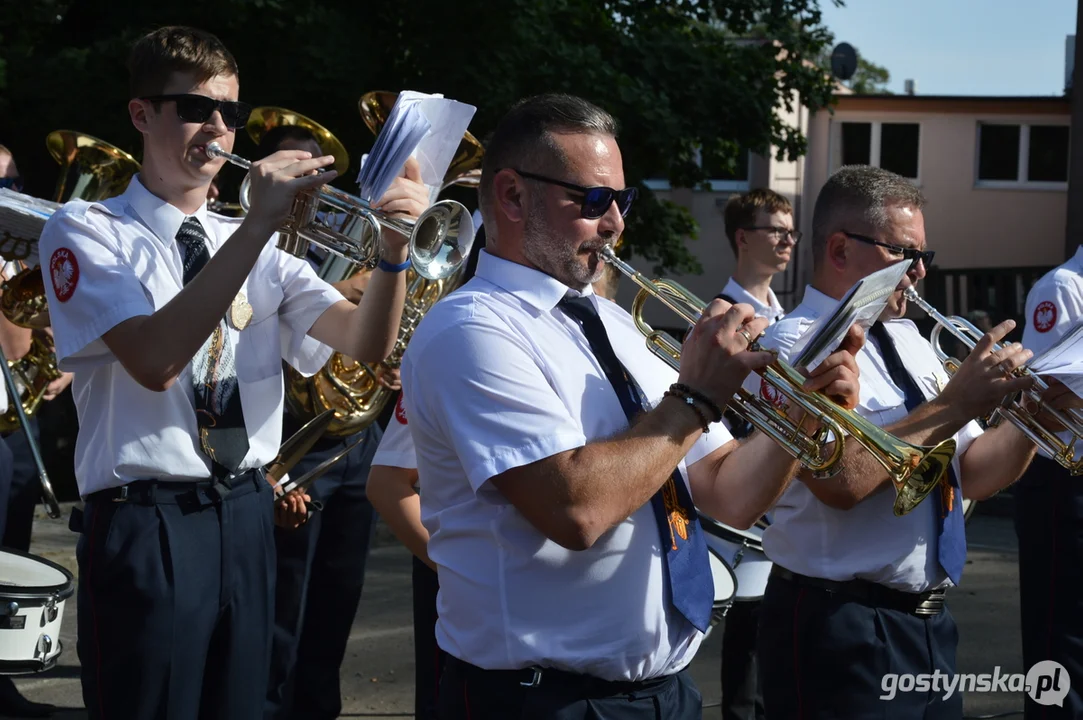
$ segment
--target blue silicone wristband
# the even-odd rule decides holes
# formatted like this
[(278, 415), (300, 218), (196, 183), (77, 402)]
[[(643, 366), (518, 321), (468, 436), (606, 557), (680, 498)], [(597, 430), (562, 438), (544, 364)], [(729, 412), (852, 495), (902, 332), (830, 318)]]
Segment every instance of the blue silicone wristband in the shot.
[(378, 269), (391, 273), (399, 273), (404, 271), (411, 266), (411, 262), (408, 257), (406, 261), (399, 265), (392, 265), (382, 258), (377, 265)]

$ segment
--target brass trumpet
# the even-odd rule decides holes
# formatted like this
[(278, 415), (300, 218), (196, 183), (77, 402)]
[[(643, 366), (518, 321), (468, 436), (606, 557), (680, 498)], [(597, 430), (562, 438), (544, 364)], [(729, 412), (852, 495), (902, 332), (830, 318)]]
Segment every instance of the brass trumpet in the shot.
[[(467, 261), (474, 238), (473, 220), (468, 210), (459, 202), (444, 200), (433, 204), (414, 221), (392, 218), (373, 208), (363, 200), (328, 185), (315, 190), (298, 193), (289, 217), (279, 232), (278, 248), (299, 257), (304, 257), (311, 243), (345, 259), (373, 268), (379, 257), (382, 228), (386, 227), (409, 237), (409, 253), (412, 266), (419, 275), (431, 281), (450, 277)], [(224, 151), (217, 142), (210, 142), (205, 149), (210, 157), (220, 157), (244, 169), (250, 169), (251, 162), (237, 155)]]
[[(1035, 417), (1038, 412), (1027, 408), (1042, 409), (1041, 396), (1050, 387), (1039, 375), (1028, 368), (1022, 367), (1013, 373), (1018, 377), (1033, 377), (1035, 382), (1031, 389), (1023, 392), (1016, 398), (1008, 397), (987, 421), (994, 426), (1004, 416), (1015, 425), (1023, 434), (1073, 475), (1083, 474), (1083, 457), (1076, 458), (1075, 444), (1083, 434), (1083, 417), (1078, 410), (1070, 409), (1063, 412), (1046, 407), (1045, 411), (1071, 434), (1071, 439), (1067, 442), (1061, 439), (1058, 434), (1042, 426)], [(920, 296), (914, 288), (904, 289), (904, 297), (919, 307), (936, 323), (930, 335), (930, 342), (948, 374), (953, 376), (961, 364), (958, 359), (951, 357), (941, 348), (939, 340), (942, 331), (946, 330), (969, 349), (973, 349), (984, 333), (963, 317), (945, 316)], [(998, 342), (991, 350), (995, 352), (1003, 347)]]
[[(738, 415), (771, 438), (818, 478), (830, 477), (840, 471), (846, 435), (850, 436), (868, 451), (885, 468), (896, 491), (893, 514), (900, 516), (909, 513), (935, 488), (947, 471), (956, 451), (955, 439), (948, 439), (934, 446), (919, 446), (902, 441), (854, 412), (842, 408), (820, 393), (811, 393), (801, 389), (806, 377), (782, 360), (778, 359), (757, 372), (765, 383), (806, 412), (801, 423), (794, 423), (783, 409), (741, 388), (728, 404)], [(673, 339), (663, 332), (655, 330), (643, 320), (642, 309), (648, 298), (655, 297), (690, 324), (695, 326), (707, 305), (677, 283), (663, 279), (652, 281), (618, 258), (609, 244), (600, 251), (600, 256), (642, 288), (633, 302), (632, 314), (637, 327), (645, 336), (649, 349), (673, 368), (679, 370), (681, 349)], [(802, 429), (803, 420), (811, 415), (821, 423), (821, 429), (812, 437)], [(748, 350), (759, 351), (768, 349), (753, 341)], [(834, 435), (833, 447), (829, 448), (829, 433)]]

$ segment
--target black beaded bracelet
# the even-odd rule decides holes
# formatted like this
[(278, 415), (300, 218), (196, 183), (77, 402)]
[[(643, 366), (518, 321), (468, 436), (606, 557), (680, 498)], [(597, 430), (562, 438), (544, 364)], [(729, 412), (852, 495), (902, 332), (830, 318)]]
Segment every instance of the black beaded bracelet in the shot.
[(664, 397), (673, 397), (681, 400), (683, 404), (692, 409), (700, 419), (702, 425), (702, 429), (705, 434), (710, 433), (710, 422), (702, 409), (697, 405), (695, 400), (691, 396), (680, 393), (670, 389), (664, 393)]
[(699, 402), (704, 404), (711, 412), (714, 418), (712, 422), (718, 422), (722, 420), (723, 416), (723, 411), (715, 402), (703, 393), (688, 386), (682, 383), (675, 383), (669, 387), (671, 391), (690, 397)]

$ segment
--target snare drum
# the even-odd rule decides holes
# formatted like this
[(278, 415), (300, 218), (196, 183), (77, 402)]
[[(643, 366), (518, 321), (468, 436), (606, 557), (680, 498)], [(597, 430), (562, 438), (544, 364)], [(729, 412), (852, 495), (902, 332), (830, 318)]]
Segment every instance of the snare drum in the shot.
[(699, 518), (706, 533), (705, 539), (710, 550), (714, 550), (732, 570), (737, 579), (737, 590), (733, 601), (755, 601), (763, 598), (772, 564), (763, 552), (762, 539), (763, 530), (758, 526), (754, 526), (748, 530), (739, 530), (718, 522), (702, 514)]
[(734, 573), (718, 553), (708, 546), (708, 552), (714, 584), (715, 594), (711, 620), (712, 627), (724, 617), (732, 603), (738, 587), (738, 582)]
[(75, 586), (73, 575), (63, 567), (46, 559), (21, 552), (0, 548), (0, 675), (13, 675), (35, 673), (50, 669), (55, 665), (62, 650), (60, 634), (66, 600), (73, 595)]

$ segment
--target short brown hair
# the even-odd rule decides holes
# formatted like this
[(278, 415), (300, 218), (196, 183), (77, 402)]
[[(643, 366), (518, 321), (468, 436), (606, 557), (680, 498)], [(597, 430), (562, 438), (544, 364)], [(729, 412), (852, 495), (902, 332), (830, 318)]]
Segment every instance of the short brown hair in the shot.
[(132, 98), (162, 94), (173, 73), (192, 73), (198, 84), (219, 75), (239, 76), (237, 64), (231, 53), (215, 35), (195, 28), (180, 26), (166, 26), (147, 34), (135, 43), (129, 56), (130, 90)]
[(763, 210), (769, 213), (780, 213), (793, 214), (792, 205), (786, 197), (772, 190), (765, 188), (758, 188), (746, 193), (731, 196), (727, 202), (723, 211), (726, 236), (736, 257), (738, 252), (737, 248), (736, 233), (738, 229), (747, 229), (755, 224), (759, 212)]
[(920, 190), (909, 180), (897, 174), (880, 168), (864, 165), (852, 165), (839, 168), (827, 181), (818, 195), (813, 214), (812, 245), (814, 268), (820, 265), (826, 252), (828, 238), (836, 232), (845, 231), (874, 235), (887, 229), (891, 222), (886, 209), (895, 206), (910, 207), (921, 211), (926, 201)]

